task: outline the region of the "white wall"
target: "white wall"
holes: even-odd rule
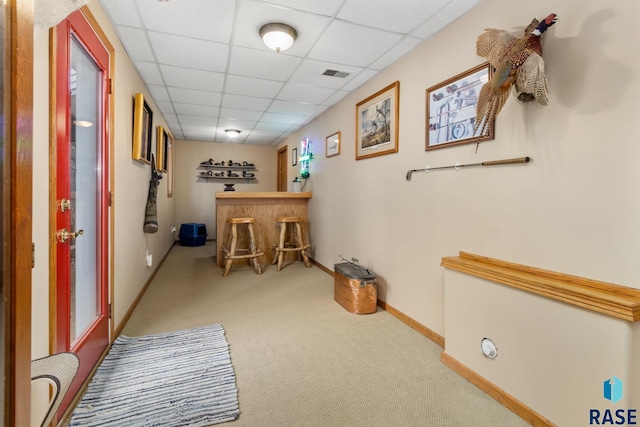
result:
[[[224,183],[234,183],[235,192],[248,192],[276,191],[277,173],[277,160],[275,147],[226,143],[182,141],[177,141],[175,152],[176,179],[175,184],[176,213],[175,222],[178,234],[182,223],[204,223],[207,229],[208,239],[216,239],[215,193],[224,191]],[[236,181],[225,181],[200,178],[199,173],[207,170],[199,168],[199,164],[212,158],[215,163],[232,161],[239,163],[246,161],[256,166],[255,175],[257,179],[253,181],[240,180]]]

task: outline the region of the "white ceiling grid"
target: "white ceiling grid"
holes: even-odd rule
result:
[[[176,139],[275,145],[431,36],[479,4],[481,0],[171,0],[100,0],[129,55]],[[291,49],[278,53],[266,48],[259,36],[259,27],[270,22],[283,22],[297,29],[298,37]],[[241,130],[240,136],[231,140],[224,132],[228,127]],[[322,74],[327,69],[348,73],[347,77],[333,77]]]

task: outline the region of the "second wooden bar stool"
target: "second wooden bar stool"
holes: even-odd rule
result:
[[[303,244],[301,226],[302,221],[300,217],[290,216],[279,216],[276,220],[280,227],[279,240],[278,244],[274,246],[275,254],[273,264],[277,264],[277,271],[281,270],[285,252],[298,252],[299,257],[301,255],[307,268],[312,267],[308,257],[307,252],[311,245],[309,244]],[[286,233],[288,224],[292,224],[292,236],[293,242],[289,243],[286,242]]]
[[[229,218],[226,222],[230,225],[229,236],[229,247],[222,246],[222,248],[225,253],[225,267],[223,276],[227,276],[230,272],[233,261],[237,259],[248,259],[255,269],[257,274],[261,274],[262,270],[257,258],[258,257],[264,254],[256,246],[255,233],[254,235],[253,225],[255,222],[255,218],[249,217],[245,217],[241,218]],[[246,223],[249,235],[249,248],[241,249],[237,248],[238,234],[237,226]],[[236,252],[248,252],[247,254],[241,255],[236,255]]]

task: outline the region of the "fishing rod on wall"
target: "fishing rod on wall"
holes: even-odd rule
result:
[[[449,169],[453,169],[458,170],[463,167],[486,166],[506,165],[511,164],[516,164],[527,163],[531,161],[530,157],[526,156],[526,157],[513,158],[507,159],[488,161],[483,162],[479,163],[465,164],[459,164],[447,166],[435,167],[431,168],[427,165],[425,168],[417,169],[412,169],[407,172],[406,177],[407,181],[411,181],[412,173],[415,172],[428,172],[434,170]]]

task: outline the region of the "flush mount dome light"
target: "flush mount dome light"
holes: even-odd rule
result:
[[[287,24],[279,23],[271,23],[263,25],[258,32],[266,45],[277,52],[283,51],[291,47],[297,36],[296,30]]]
[[[495,360],[497,357],[498,353],[497,348],[492,340],[488,338],[483,338],[481,341],[481,350],[485,357],[490,358],[488,359]]]
[[[241,132],[240,130],[234,129],[226,129],[225,131],[228,136],[234,138],[239,136]]]

